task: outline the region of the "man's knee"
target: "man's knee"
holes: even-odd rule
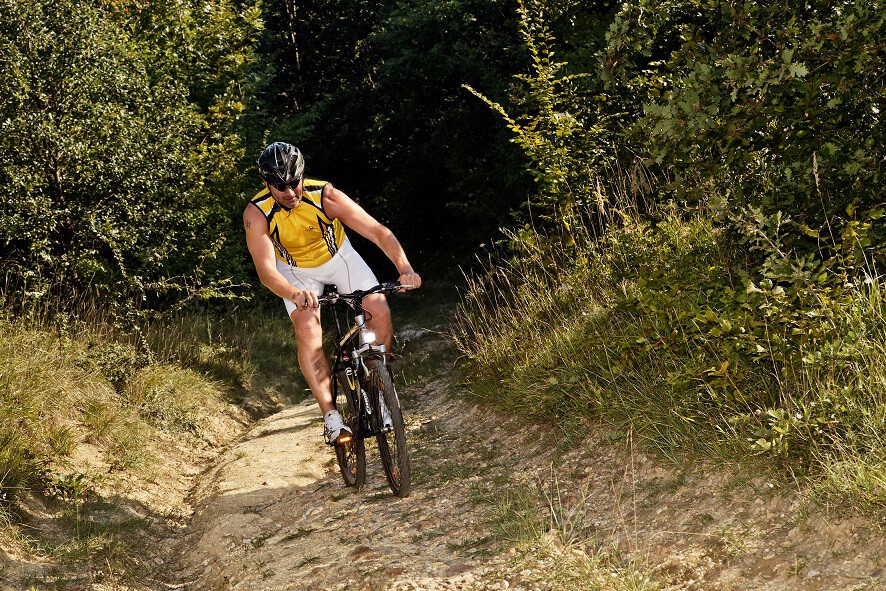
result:
[[[294,328],[298,344],[300,345],[304,343],[313,342],[317,340],[322,340],[322,335],[319,314],[313,314],[309,311],[296,310],[292,313],[291,318]]]
[[[364,307],[371,315],[373,322],[378,322],[388,324],[391,322],[391,317],[390,310],[384,295],[379,294],[375,294],[364,301]]]

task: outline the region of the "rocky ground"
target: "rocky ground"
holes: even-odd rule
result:
[[[828,514],[803,503],[802,497],[766,482],[702,468],[677,470],[647,456],[628,437],[591,428],[585,441],[566,450],[549,426],[526,424],[494,415],[488,408],[452,395],[448,364],[403,391],[415,483],[410,497],[399,500],[390,494],[373,444],[368,447],[368,483],[362,491],[344,488],[330,449],[322,444],[320,415],[311,401],[294,406],[257,423],[242,441],[227,450],[190,496],[195,513],[179,540],[169,546],[171,559],[158,576],[167,586],[192,590],[470,590],[513,589],[531,590],[634,589],[701,590],[837,590],[881,588],[886,577],[886,540],[881,525],[870,518]],[[438,338],[428,335],[428,346],[440,346]]]

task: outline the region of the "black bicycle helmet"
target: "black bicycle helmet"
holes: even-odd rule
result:
[[[276,142],[269,145],[261,154],[257,162],[260,176],[270,184],[288,183],[303,174],[304,168],[304,159],[302,153],[293,145],[282,142]]]

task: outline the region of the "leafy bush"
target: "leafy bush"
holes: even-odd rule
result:
[[[822,227],[839,228],[855,219],[852,211],[866,212],[881,206],[884,201],[882,176],[884,120],[880,111],[886,74],[880,40],[886,20],[877,2],[810,2],[801,6],[782,2],[728,4],[701,0],[626,3],[611,26],[600,72],[613,93],[636,97],[642,104],[640,116],[625,137],[645,159],[667,173],[669,193],[693,205],[716,193],[723,208],[759,207],[767,216],[780,211],[815,231]]]
[[[118,393],[123,393],[130,378],[139,370],[149,365],[152,361],[150,353],[140,353],[131,345],[115,342],[111,342],[99,344],[91,342],[83,360],[84,366],[97,368],[110,383]]]
[[[1,265],[7,273],[7,298],[20,293],[33,299],[89,286],[107,302],[120,307],[119,315],[146,307],[168,305],[183,298],[216,294],[230,282],[213,258],[222,246],[229,217],[227,199],[206,197],[228,183],[242,152],[231,128],[242,105],[236,101],[237,83],[251,59],[248,48],[232,53],[229,46],[244,43],[256,30],[255,16],[235,17],[231,2],[186,2],[167,15],[162,3],[127,3],[126,7],[75,0],[32,2],[13,1],[0,5],[0,83],[6,90],[0,98],[0,185],[5,204],[0,214]],[[172,50],[160,37],[194,38],[194,52]],[[190,89],[183,81],[203,90]]]
[[[886,473],[886,421],[883,414],[884,282],[873,270],[883,257],[882,128],[883,49],[875,42],[885,22],[882,12],[865,2],[813,3],[797,8],[782,3],[729,5],[698,0],[625,3],[616,12],[597,60],[583,71],[554,60],[554,39],[543,19],[550,2],[525,3],[521,13],[526,46],[533,59],[529,74],[518,77],[524,89],[508,108],[484,98],[504,119],[532,163],[540,186],[536,212],[547,222],[510,233],[510,254],[471,282],[456,339],[473,364],[476,389],[523,411],[562,421],[567,433],[575,416],[603,416],[617,425],[636,429],[670,457],[690,448],[728,458],[762,454],[799,473],[855,475],[854,491],[871,502],[886,502],[880,482]],[[627,173],[617,165],[627,155],[643,162]]]

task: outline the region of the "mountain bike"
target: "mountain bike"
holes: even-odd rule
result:
[[[366,474],[365,440],[375,436],[388,483],[395,496],[406,497],[410,489],[411,470],[400,403],[386,359],[385,346],[376,342],[376,335],[368,330],[362,301],[366,297],[375,293],[392,293],[413,286],[394,283],[383,283],[368,290],[342,294],[336,292],[333,285],[319,300],[321,304],[331,308],[335,327],[335,354],[332,369],[333,403],[353,434],[340,436],[334,446],[337,460],[346,486],[360,488],[365,484]],[[338,312],[337,302],[343,302],[353,311],[353,324],[343,333]]]

